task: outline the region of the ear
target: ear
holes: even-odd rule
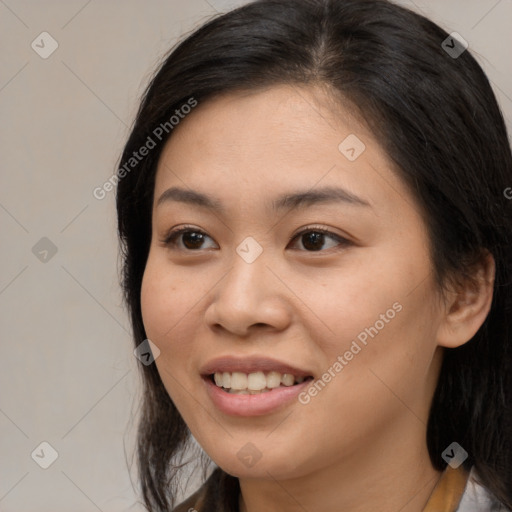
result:
[[[473,337],[484,322],[490,310],[492,301],[495,275],[495,262],[491,253],[485,250],[481,259],[474,269],[474,282],[466,282],[460,289],[448,293],[444,307],[444,316],[438,328],[437,337],[438,345],[448,348],[455,348],[467,342]]]

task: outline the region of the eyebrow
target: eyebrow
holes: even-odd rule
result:
[[[282,195],[272,201],[271,206],[274,211],[290,210],[302,208],[316,204],[324,204],[336,202],[341,202],[352,205],[358,206],[371,207],[369,202],[342,188],[330,187],[325,187],[307,191],[299,191]],[[171,187],[162,193],[157,202],[157,206],[170,201],[175,201],[211,209],[220,213],[225,213],[225,209],[220,200],[202,193],[177,187]]]

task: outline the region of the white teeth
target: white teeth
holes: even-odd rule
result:
[[[227,372],[224,372],[220,375],[222,375],[222,382],[221,386],[225,388],[230,388],[231,386],[231,373]]]
[[[261,372],[252,373],[248,375],[247,384],[247,389],[254,391],[259,391],[265,388],[267,384],[266,378],[264,373],[260,371]]]
[[[267,388],[271,389],[279,387],[281,383],[281,374],[277,372],[273,371],[272,371],[267,374]]]
[[[244,394],[257,394],[263,392],[267,392],[282,385],[287,387],[295,384],[293,383],[302,383],[306,377],[296,377],[291,374],[281,374],[275,371],[271,371],[266,374],[262,371],[247,374],[240,372],[215,372],[214,379],[216,385],[227,390],[231,393]]]
[[[223,383],[224,382],[223,375],[222,373],[215,373],[214,375],[214,379],[217,386],[221,387],[225,387]]]
[[[247,389],[247,383],[248,381],[247,374],[239,372],[233,372],[231,376],[231,388],[235,390],[242,390]]]
[[[286,386],[292,386],[294,383],[294,376],[290,374],[283,374],[281,378],[281,383]]]

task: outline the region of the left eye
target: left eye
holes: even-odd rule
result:
[[[328,249],[334,247],[337,245],[344,246],[348,245],[349,241],[327,230],[319,228],[309,229],[304,230],[294,236],[291,240],[299,239],[302,243],[302,246],[308,250],[308,252],[321,251],[327,237],[338,242],[327,248]]]
[[[350,242],[344,238],[329,231],[321,228],[308,228],[294,235],[290,240],[292,242],[296,240],[300,241],[304,249],[308,252],[318,252],[325,248],[324,246],[326,239],[330,239],[336,242],[326,249],[338,246],[347,246]],[[189,228],[179,228],[169,233],[162,242],[168,247],[183,250],[195,251],[205,249],[201,246],[206,238],[213,239],[200,230]],[[181,246],[177,243],[181,238]]]

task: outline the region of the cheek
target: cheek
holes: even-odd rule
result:
[[[398,288],[392,293],[391,287],[378,298],[374,289],[371,306],[361,300],[345,301],[346,312],[336,318],[337,324],[331,328],[340,335],[333,343],[323,346],[329,360],[326,370],[336,375],[317,396],[315,408],[319,415],[336,416],[346,429],[355,436],[359,435],[356,426],[370,422],[383,424],[395,416],[411,410],[419,417],[426,417],[428,398],[433,389],[430,376],[432,359],[436,347],[434,334],[435,322],[429,306],[428,292],[418,289],[409,295]],[[325,373],[321,380],[330,379],[329,375]],[[346,411],[351,411],[348,418]]]
[[[164,340],[181,339],[175,336],[175,332],[186,317],[190,311],[193,304],[198,299],[193,284],[185,281],[180,273],[173,271],[168,261],[160,255],[150,251],[141,286],[141,306],[143,322],[148,336],[152,335],[155,339]]]
[[[299,290],[298,294],[313,314],[307,314],[320,328],[312,336],[323,351],[333,357],[350,349],[351,342],[359,337],[362,342],[371,338],[368,329],[374,334],[376,327],[380,337],[396,322],[401,313],[397,311],[404,301],[400,283],[381,267],[374,267],[361,263],[360,268],[351,267],[350,273],[341,269],[337,272],[330,270],[330,275],[319,285],[312,286],[313,281],[305,279],[294,283],[294,290]]]
[[[149,256],[141,285],[141,307],[143,321],[147,337],[160,349],[160,356],[154,361],[165,389],[187,423],[194,417],[193,406],[195,402],[190,400],[190,394],[195,391],[194,387],[199,384],[192,379],[198,371],[193,359],[197,354],[196,341],[192,335],[192,326],[198,321],[194,316],[193,306],[197,303],[197,296],[193,292],[194,288],[190,282],[186,283],[178,273],[171,271],[168,262]]]
[[[166,331],[172,327],[172,319],[168,317],[172,312],[176,313],[172,299],[175,289],[173,288],[169,289],[160,277],[160,274],[149,259],[143,277],[141,289],[141,309],[144,326],[148,337],[152,336],[159,339],[164,336]]]
[[[160,350],[160,355],[156,361],[158,369],[164,371],[161,376],[164,383],[168,380],[165,373],[176,375],[183,371],[188,371],[192,361],[191,357],[194,347],[194,339],[190,335],[190,325],[198,321],[194,317],[193,305],[197,303],[197,296],[194,292],[194,286],[186,285],[177,273],[170,272],[168,263],[159,261],[149,256],[141,285],[141,307],[143,322],[147,336]]]
[[[329,386],[344,398],[329,396],[333,403],[354,403],[363,398],[366,403],[374,404],[377,410],[389,399],[397,401],[390,390],[413,402],[424,395],[424,388],[428,382],[427,376],[436,346],[435,342],[436,318],[432,308],[435,292],[431,279],[425,279],[429,270],[428,260],[421,254],[416,259],[407,261],[403,254],[390,254],[386,260],[381,252],[381,265],[371,264],[365,260],[357,270],[354,266],[350,274],[339,271],[337,279],[329,281],[329,285],[309,288],[308,303],[321,320],[321,329],[311,336],[321,350],[322,370],[336,373],[335,383]],[[323,396],[327,401],[329,392]]]

